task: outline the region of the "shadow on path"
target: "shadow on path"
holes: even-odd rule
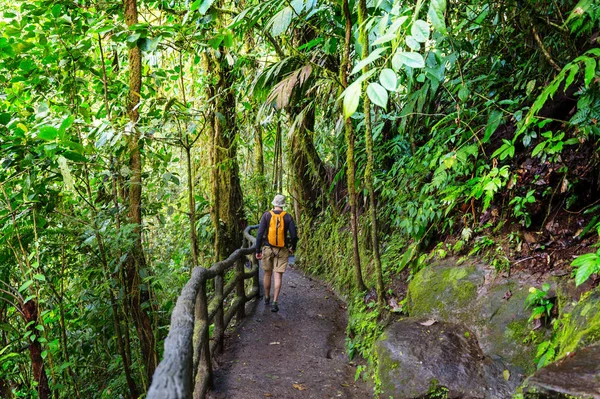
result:
[[[280,309],[279,313],[272,313],[262,299],[254,302],[247,308],[248,316],[226,339],[225,353],[217,357],[218,366],[215,372],[215,389],[207,396],[212,399],[311,398],[372,398],[371,390],[362,382],[354,382],[355,366],[349,364],[344,349],[346,314],[343,304],[335,295],[319,282],[305,276],[290,266],[284,275],[282,288],[279,300]]]

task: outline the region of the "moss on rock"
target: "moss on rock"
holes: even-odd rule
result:
[[[561,327],[558,332],[557,340],[558,354],[558,359],[582,347],[587,346],[600,341],[600,291],[597,289],[588,295],[584,295],[570,313],[566,314],[561,317]]]

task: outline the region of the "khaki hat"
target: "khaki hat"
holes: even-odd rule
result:
[[[285,207],[285,196],[279,194],[275,196],[272,202],[272,205],[278,207]]]

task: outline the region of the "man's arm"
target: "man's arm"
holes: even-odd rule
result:
[[[267,215],[271,215],[267,212],[265,212],[261,218],[257,234],[256,243],[256,253],[261,253],[262,251],[262,243],[265,231],[266,231],[268,223],[267,219]]]
[[[294,220],[290,216],[289,231],[289,232],[291,240],[290,248],[288,248],[292,251],[295,251],[296,249],[297,244],[298,240],[297,232]]]

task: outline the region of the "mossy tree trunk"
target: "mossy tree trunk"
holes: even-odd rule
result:
[[[371,102],[366,93],[367,82],[365,80],[362,92],[366,94],[363,97],[366,152],[367,152],[367,162],[364,175],[364,179],[369,193],[370,203],[371,234],[373,249],[373,258],[375,267],[377,282],[376,286],[378,298],[378,305],[383,306],[385,302],[382,269],[379,249],[377,219],[377,208],[376,197],[374,187],[374,178],[373,174],[374,166],[373,141],[371,115]],[[359,41],[362,48],[362,59],[366,59],[369,55],[369,42],[368,33],[366,27],[367,11],[366,0],[359,0],[358,5]],[[368,65],[363,68],[363,74],[365,74],[370,70]]]
[[[353,258],[357,290],[361,291],[366,291],[366,286],[362,278],[361,263],[359,251],[357,209],[356,202],[355,171],[355,134],[353,124],[351,118],[345,118],[344,122],[345,126],[345,137],[347,148],[346,156],[347,166],[347,179],[348,193],[350,208],[350,216],[353,244]],[[344,89],[348,86],[348,76],[350,65],[350,46],[352,38],[352,24],[351,13],[348,0],[342,0],[341,5],[345,20],[345,39],[340,70],[340,80]]]
[[[211,145],[211,185],[212,201],[211,214],[215,231],[215,253],[218,261],[224,259],[242,244],[242,234],[245,223],[245,219],[243,207],[243,197],[240,183],[237,156],[236,96],[232,88],[234,80],[234,75],[226,59],[227,48],[221,47],[218,53],[212,52],[208,55],[207,70],[214,78],[207,90],[208,97],[213,101],[213,105],[210,117]]]
[[[129,119],[128,136],[129,164],[130,174],[128,195],[129,215],[130,222],[136,225],[134,246],[125,263],[125,270],[129,304],[139,338],[142,355],[146,372],[147,384],[150,384],[158,359],[155,346],[156,344],[151,321],[146,309],[141,305],[149,299],[149,292],[142,292],[141,285],[140,271],[146,268],[146,263],[143,251],[142,240],[142,214],[141,210],[142,188],[142,161],[139,128],[138,130],[140,96],[142,85],[142,59],[140,47],[135,46],[129,50],[129,90],[127,108]],[[137,0],[125,0],[125,21],[128,27],[138,23]]]

